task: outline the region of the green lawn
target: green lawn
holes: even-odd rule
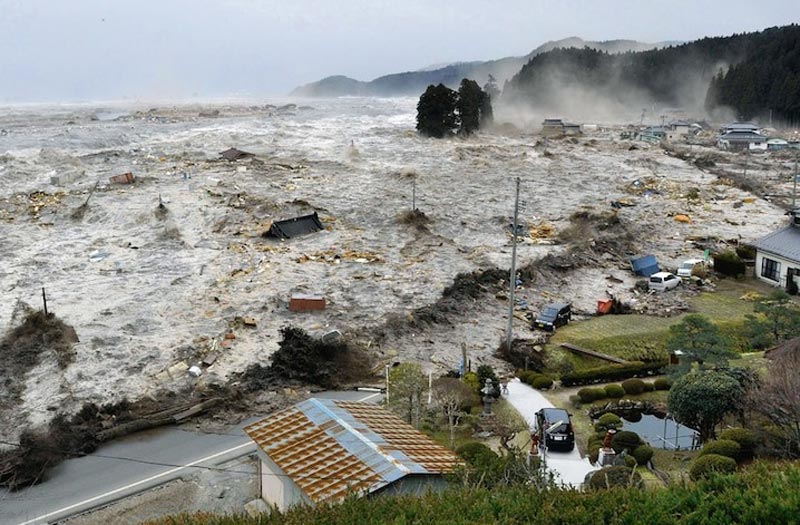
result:
[[[547,346],[549,352],[565,355],[578,369],[609,364],[604,361],[575,355],[561,348],[560,343],[568,342],[593,350],[630,360],[648,360],[666,357],[666,343],[669,327],[679,322],[688,314],[684,313],[670,318],[642,315],[607,315],[576,322],[559,329],[550,340]],[[761,287],[748,281],[729,280],[721,280],[715,292],[705,292],[691,298],[692,313],[698,313],[706,316],[733,338],[738,348],[742,349],[742,333],[745,316],[753,312],[753,302],[742,300],[741,296],[750,291],[764,292]]]

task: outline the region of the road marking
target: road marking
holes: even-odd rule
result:
[[[113,495],[172,474],[226,454],[246,447],[255,447],[255,443],[249,440],[248,442],[194,461],[183,466],[177,467],[161,473],[127,485],[85,500],[51,512],[33,519],[17,524],[19,525],[30,525],[56,515]]]
[[[361,399],[357,400],[357,402],[363,402],[374,397],[382,395],[379,391],[378,393],[375,393],[368,395],[365,397]]]

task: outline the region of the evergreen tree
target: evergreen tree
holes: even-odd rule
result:
[[[490,123],[492,118],[492,112],[490,98],[480,87],[474,80],[466,79],[462,79],[458,94],[457,109],[459,120],[459,133],[468,135],[478,130],[482,125]]]
[[[492,99],[496,99],[500,96],[500,91],[497,85],[495,77],[489,73],[488,78],[486,83],[483,88],[487,95]]]
[[[452,134],[457,128],[456,106],[459,94],[442,84],[436,86],[430,85],[420,98],[417,107],[417,122],[416,129],[424,135],[439,138]]]

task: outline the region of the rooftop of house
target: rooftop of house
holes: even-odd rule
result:
[[[789,225],[767,235],[751,243],[756,249],[770,253],[800,263],[800,226]]]
[[[450,450],[438,444],[390,412],[374,404],[311,398],[246,427],[245,431],[265,454],[314,502],[338,500],[352,493],[371,493],[408,475],[424,475],[450,473],[463,462]]]

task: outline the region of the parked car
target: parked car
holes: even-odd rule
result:
[[[701,274],[709,269],[710,265],[711,264],[701,259],[688,259],[679,266],[676,273],[677,273],[678,277],[684,278],[688,278],[694,275]]]
[[[575,440],[574,433],[570,414],[566,410],[555,408],[543,408],[536,413],[536,431],[539,437],[540,443],[544,444],[548,449],[562,449],[568,451],[574,450]]]
[[[680,284],[681,280],[674,274],[667,272],[659,272],[650,276],[648,283],[648,288],[651,290],[659,291],[663,292],[676,287]]]
[[[571,320],[571,303],[552,303],[545,305],[534,321],[534,328],[538,328],[549,331],[554,331],[557,327],[565,325]]]

